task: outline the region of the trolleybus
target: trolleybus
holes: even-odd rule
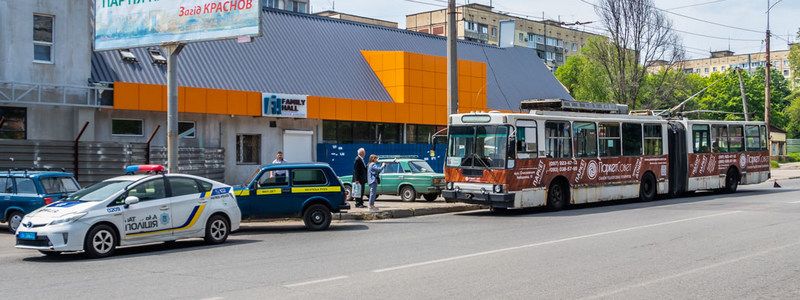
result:
[[[716,190],[731,193],[736,191],[739,184],[753,184],[766,181],[770,176],[766,126],[761,122],[694,120],[683,118],[666,118],[654,115],[627,114],[627,108],[618,105],[596,104],[591,108],[570,109],[574,104],[563,102],[561,110],[532,110],[528,113],[475,113],[450,115],[448,130],[448,148],[445,161],[446,187],[442,194],[445,200],[485,205],[498,209],[546,206],[555,210],[574,204],[633,198],[649,201],[660,195],[675,195],[700,190]]]

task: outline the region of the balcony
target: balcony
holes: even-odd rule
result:
[[[37,104],[43,105],[66,106],[91,107],[109,107],[113,106],[113,88],[99,85],[95,86],[58,85],[50,84],[26,83],[12,82],[0,82],[0,103]]]
[[[473,39],[477,40],[488,41],[488,33],[483,33],[466,30],[465,30],[464,34],[464,38],[467,39]]]

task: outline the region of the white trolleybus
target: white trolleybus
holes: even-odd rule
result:
[[[665,118],[649,114],[627,114],[627,106],[555,100],[524,101],[522,109],[532,108],[529,113],[475,113],[450,115],[445,170],[446,189],[442,193],[445,200],[486,205],[495,209],[520,208],[546,206],[555,210],[574,204],[633,198],[649,201],[660,195],[675,195],[698,190],[716,190],[730,193],[735,192],[739,184],[753,184],[766,181],[770,177],[765,122],[693,120],[682,118]]]

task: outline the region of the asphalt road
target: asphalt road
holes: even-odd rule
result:
[[[691,197],[661,200],[647,203],[621,202],[610,205],[596,205],[558,212],[528,211],[497,215],[484,211],[360,223],[338,223],[328,232],[307,232],[295,223],[252,225],[233,236],[226,245],[207,247],[196,241],[184,241],[171,246],[161,244],[122,249],[114,258],[87,261],[77,254],[48,259],[34,252],[13,249],[13,236],[0,233],[0,294],[5,299],[144,299],[336,298],[347,299],[374,298],[403,299],[432,298],[710,298],[800,298],[800,181],[784,181],[782,189],[771,188],[771,183],[746,187],[734,195],[701,194]]]

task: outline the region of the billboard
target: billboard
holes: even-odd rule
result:
[[[280,94],[274,93],[262,93],[262,104],[263,110],[262,115],[268,117],[307,118],[307,95]]]
[[[161,45],[168,43],[214,40],[242,36],[260,35],[260,0],[95,0],[95,23],[94,46],[96,51]]]

